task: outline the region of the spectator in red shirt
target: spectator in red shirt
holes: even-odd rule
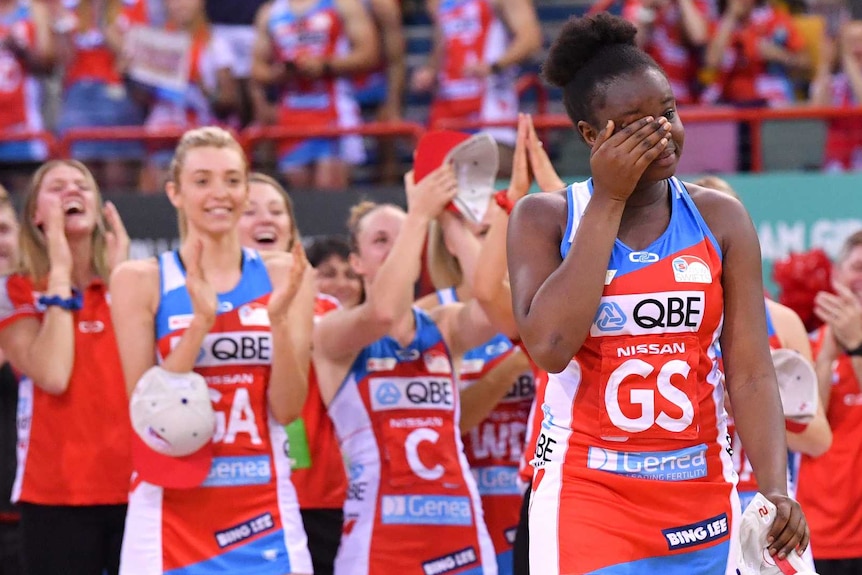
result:
[[[19,575],[23,574],[21,555],[20,515],[18,507],[10,502],[16,473],[16,449],[17,439],[16,412],[18,400],[18,377],[5,357],[4,353],[0,349],[0,411],[0,561],[4,575]],[[18,248],[18,226],[14,208],[6,190],[0,185],[0,274],[9,274],[17,266]]]
[[[26,574],[31,575],[117,575],[131,471],[128,401],[110,314],[107,283],[110,270],[128,256],[129,241],[115,207],[109,204],[104,207],[93,177],[83,164],[68,159],[48,162],[36,172],[24,204],[20,233],[21,271],[0,280],[0,347],[16,370],[26,375],[19,387],[19,465],[12,499],[21,503],[21,528]]]
[[[819,292],[815,302],[815,312],[825,324],[817,333],[815,346],[816,364],[821,396],[833,434],[833,445],[827,453],[817,458],[803,456],[800,468],[798,499],[805,510],[811,532],[811,544],[817,571],[820,575],[857,575],[862,572],[862,482],[862,385],[862,273],[862,229],[849,237],[833,269],[833,283],[836,293]]]
[[[862,101],[862,21],[847,22],[841,29],[836,54],[834,49],[827,50],[822,59],[811,85],[811,104],[816,106],[857,107]],[[862,118],[837,118],[830,121],[826,144],[824,168],[828,171],[862,170]],[[830,47],[834,44],[826,42],[824,46]]]
[[[16,0],[0,0],[0,134],[10,134],[27,131],[38,131],[44,129],[41,111],[42,99],[41,89],[37,75],[49,73],[54,65],[53,45],[48,13],[43,4],[37,3],[27,6]],[[47,155],[45,143],[35,141],[18,141],[14,142],[0,142],[0,163],[43,161]]]
[[[698,72],[702,54],[708,42],[709,23],[717,17],[716,8],[712,0],[627,0],[623,9],[623,16],[635,24],[638,30],[636,43],[655,59],[665,72],[677,101],[679,105],[694,104],[698,98]]]
[[[123,29],[128,22],[124,15],[123,0],[42,0],[48,5],[58,58],[64,67],[63,93],[58,122],[58,131],[64,133],[73,128],[128,126],[141,126],[143,119],[143,112],[128,95],[117,67],[117,56],[121,50]],[[131,185],[128,161],[140,159],[143,153],[142,145],[134,142],[98,141],[81,141],[72,146],[72,155],[77,159],[102,163],[97,178],[105,187],[115,189]]]
[[[706,78],[709,84],[702,99],[708,103],[722,102],[739,105],[772,106],[790,103],[794,100],[793,84],[788,74],[790,70],[805,71],[811,66],[810,59],[804,49],[804,39],[789,15],[762,0],[729,0],[720,20],[713,27],[712,39],[708,45],[705,58]]]

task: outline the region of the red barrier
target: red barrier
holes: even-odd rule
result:
[[[804,119],[813,119],[830,120],[846,118],[862,118],[862,107],[827,108],[804,106],[796,106],[784,108],[741,109],[725,107],[716,108],[706,107],[696,107],[680,108],[680,115],[683,123],[713,122],[720,121],[744,122],[750,125],[751,172],[759,172],[763,171],[762,124],[767,121],[784,121]],[[457,120],[446,123],[446,128],[456,130],[477,130],[493,127],[510,127],[518,125],[516,120],[490,122]],[[533,120],[536,129],[573,129],[570,119],[564,114],[549,114],[542,116],[534,116]]]
[[[317,127],[313,128],[298,126],[278,126],[250,127],[243,131],[242,137],[246,152],[250,153],[257,144],[262,141],[294,141],[303,140],[314,137],[321,138],[349,135],[376,136],[396,136],[411,137],[416,144],[425,131],[424,127],[416,123],[403,121],[395,122],[371,122],[349,128],[339,127]]]
[[[140,142],[150,151],[160,148],[173,148],[188,128],[177,127],[153,129],[139,126],[120,126],[116,127],[76,128],[68,130],[60,139],[58,149],[59,158],[70,158],[72,145],[79,142],[100,142],[109,141]]]
[[[0,142],[19,142],[36,141],[44,143],[47,149],[48,157],[52,158],[56,156],[58,145],[56,137],[52,133],[45,131],[24,131],[22,132],[10,132],[0,134]]]
[[[845,118],[862,118],[862,107],[848,108],[828,108],[796,106],[784,108],[745,109],[700,107],[680,108],[680,115],[684,123],[698,123],[722,121],[747,123],[750,127],[751,151],[751,170],[756,173],[763,170],[762,127],[764,122],[807,119],[834,120]],[[138,141],[150,148],[175,145],[186,129],[178,128],[153,130],[141,127],[115,127],[111,128],[84,128],[71,130],[58,139],[50,133],[42,131],[36,132],[8,133],[0,135],[0,142],[38,140],[46,143],[51,157],[68,157],[73,143],[85,141]],[[349,128],[334,127],[322,128],[311,128],[299,126],[282,126],[250,127],[235,136],[248,152],[261,141],[280,141],[301,140],[313,137],[334,137],[353,134],[368,136],[395,136],[408,137],[418,143],[426,128],[415,122],[398,121],[394,122],[372,122]],[[537,130],[573,129],[568,117],[561,114],[539,113],[533,117]],[[449,120],[445,122],[446,129],[463,130],[476,130],[492,127],[516,127],[517,120],[490,122],[477,121]],[[519,90],[538,89],[537,103],[540,111],[547,111],[547,93],[537,75],[523,77],[519,84]],[[436,127],[445,127],[443,121]]]

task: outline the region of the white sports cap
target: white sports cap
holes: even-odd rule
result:
[[[206,382],[200,374],[194,372],[184,373],[173,373],[155,365],[145,373],[138,382],[130,402],[130,417],[134,431],[132,452],[134,469],[143,480],[165,487],[176,488],[188,488],[200,485],[209,473],[212,459],[212,438],[215,432],[216,420]]]

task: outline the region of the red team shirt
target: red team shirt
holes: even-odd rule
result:
[[[826,415],[833,432],[833,441],[829,451],[816,458],[803,455],[801,459],[797,498],[806,515],[811,532],[811,547],[817,559],[842,559],[862,557],[862,467],[862,386],[856,376],[849,356],[843,355],[833,364],[830,400],[826,408]],[[816,355],[822,345],[825,328],[820,328],[816,335],[814,346]]]
[[[652,37],[645,47],[645,51],[655,60],[664,71],[668,79],[677,103],[683,105],[696,103],[698,95],[695,91],[699,66],[699,54],[689,44],[682,28],[682,15],[677,2],[670,1],[656,11],[656,18],[652,26]],[[638,11],[643,10],[643,2],[639,0],[628,0],[623,9],[623,17],[632,22],[638,21]],[[694,6],[708,22],[715,18],[713,3],[708,0],[695,0]]]
[[[519,467],[524,451],[527,422],[535,394],[533,371],[527,371],[516,378],[506,396],[496,405],[487,418],[462,436],[465,453],[480,494],[485,521],[496,552],[499,575],[511,574],[513,570],[512,550],[523,498],[523,487],[519,480]],[[468,388],[484,377],[505,359],[517,351],[517,347],[504,335],[500,334],[483,344],[465,353],[461,360],[459,376],[461,390]],[[458,300],[455,289],[438,290],[438,297],[443,304]]]
[[[328,61],[349,51],[349,41],[346,35],[343,22],[334,0],[321,0],[302,15],[295,14],[291,8],[289,0],[275,0],[271,7],[268,29],[278,60],[286,64],[308,57],[322,58]],[[347,127],[358,124],[358,107],[352,94],[350,84],[346,79],[329,76],[316,79],[300,78],[291,79],[280,95],[279,124],[288,126]],[[279,153],[288,156],[281,160],[300,164],[309,163],[322,154],[329,155],[334,152],[329,149],[322,151],[307,141],[302,143],[287,142],[280,146]],[[353,164],[354,157],[347,160]]]
[[[491,74],[485,78],[466,77],[463,71],[466,66],[477,63],[493,64],[506,52],[510,39],[505,26],[489,0],[441,0],[435,16],[445,45],[442,67],[438,75],[438,86],[430,110],[429,123],[432,127],[441,120],[452,119],[499,121],[516,119],[518,110],[518,98],[516,90],[517,69],[510,68],[498,74]],[[514,131],[491,128],[490,132],[500,141],[514,143]]]
[[[41,116],[39,112],[40,100],[38,81],[29,74],[16,56],[5,47],[0,47],[0,132],[12,129],[41,129]],[[27,49],[32,49],[35,42],[35,30],[27,7],[21,6],[11,14],[0,19],[0,40],[12,40]]]
[[[19,388],[18,425],[18,469],[12,500],[45,505],[106,505],[127,503],[131,470],[128,401],[111,319],[107,287],[101,280],[94,280],[83,293],[84,303],[82,310],[72,312],[74,325],[74,361],[68,389],[61,395],[48,394],[25,377]],[[42,294],[26,276],[14,275],[0,280],[0,330],[24,318],[41,319],[46,309],[36,302]]]
[[[731,536],[739,513],[725,421],[724,394],[716,349],[723,319],[722,260],[720,248],[681,182],[670,179],[671,215],[667,230],[646,249],[636,252],[617,239],[609,265],[603,294],[590,334],[567,368],[559,374],[550,374],[542,410],[544,416],[533,463],[536,470],[530,509],[531,568],[540,573],[657,573],[677,575],[736,573],[737,545]],[[568,188],[569,222],[560,252],[565,258],[592,192],[591,180]]]
[[[301,415],[305,427],[311,458],[311,466],[307,468],[294,469],[290,475],[296,490],[301,509],[341,509],[345,500],[347,488],[347,479],[343,460],[334,427],[329,417],[321,396],[313,364],[310,373],[308,394]],[[337,300],[319,293],[315,302],[315,316],[319,317],[341,307]]]
[[[769,40],[795,54],[804,49],[805,40],[789,14],[766,4],[754,9],[746,23],[740,25],[734,33],[718,70],[718,82],[708,88],[704,99],[710,103],[719,100],[731,103],[765,100],[768,104],[790,103],[795,99],[792,86],[785,70],[764,60],[760,54],[759,43],[764,40]],[[713,32],[719,24],[714,21]]]

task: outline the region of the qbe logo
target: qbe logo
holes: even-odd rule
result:
[[[614,332],[623,329],[627,321],[627,317],[620,306],[615,302],[612,301],[608,302],[602,302],[599,306],[594,322],[597,329],[603,332]]]
[[[210,367],[244,365],[266,365],[271,363],[272,351],[272,344],[271,333],[264,331],[253,331],[237,332],[213,333],[206,335],[195,367]],[[179,338],[176,338],[178,344]]]
[[[596,316],[589,334],[594,337],[613,335],[644,335],[656,333],[689,333],[696,332],[702,323],[705,306],[705,294],[701,291],[672,291],[644,294],[631,294],[615,296],[606,296],[601,299]]]
[[[706,444],[700,444],[692,447],[675,451],[655,452],[623,452],[591,446],[588,452],[588,468],[636,478],[666,481],[683,481],[705,477],[707,473]]]
[[[701,545],[725,537],[729,532],[727,515],[724,513],[693,524],[661,530],[667,542],[669,551]]]
[[[431,525],[468,526],[472,525],[473,517],[470,498],[465,496],[421,495],[389,495],[381,497],[381,520],[384,525]]]
[[[420,377],[410,378],[400,377],[398,378],[370,378],[369,387],[372,406],[373,411],[382,411],[400,409],[453,410],[455,400],[451,378],[435,377]]]

